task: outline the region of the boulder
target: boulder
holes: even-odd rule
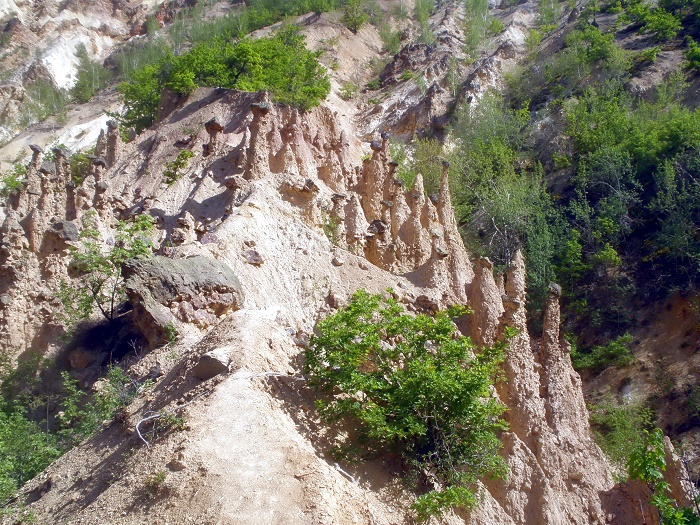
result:
[[[168,341],[168,328],[177,322],[192,322],[199,319],[206,319],[208,325],[216,318],[240,308],[243,297],[241,284],[231,268],[221,262],[210,258],[199,256],[186,259],[173,259],[157,256],[147,259],[137,259],[127,262],[124,268],[124,273],[126,280],[126,292],[133,307],[134,323],[153,348]],[[175,317],[185,311],[190,312],[190,316]],[[175,302],[180,304],[180,308],[171,308]],[[182,304],[187,304],[188,308],[183,308]]]
[[[208,380],[218,375],[229,371],[229,367],[231,362],[230,353],[230,348],[226,347],[221,347],[206,353],[202,355],[193,370],[193,375],[200,380]]]
[[[49,231],[57,237],[66,242],[76,242],[79,238],[79,229],[75,222],[66,220],[60,220],[50,224]]]

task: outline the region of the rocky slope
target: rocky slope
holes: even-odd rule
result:
[[[150,15],[158,25],[170,19],[186,4],[178,2],[159,3],[148,0],[123,0],[88,2],[77,0],[59,1],[3,0],[0,5],[0,143],[4,143],[26,128],[25,120],[34,123],[27,115],[30,102],[26,87],[38,81],[46,82],[58,89],[67,90],[75,85],[79,62],[76,52],[82,45],[91,59],[102,62],[120,45],[132,38],[136,40],[146,33],[146,21]],[[76,151],[85,147],[86,143],[78,144],[69,137],[55,137],[51,140],[74,147]],[[93,105],[93,112],[99,106],[101,110],[116,110],[103,102]],[[103,127],[108,118],[104,117],[100,123],[92,122],[88,128]],[[90,135],[90,143],[98,137],[95,133]],[[54,123],[51,132],[63,125]],[[84,108],[72,107],[72,111],[84,111]],[[84,118],[73,124],[85,124]],[[72,120],[73,115],[67,115],[67,119]],[[11,155],[10,162],[17,158]]]
[[[87,179],[77,189],[68,184],[58,151],[55,166],[43,166],[37,149],[25,189],[8,211],[3,228],[3,339],[17,335],[40,346],[47,344],[49,323],[26,310],[41,301],[28,293],[42,276],[46,295],[57,278],[65,276],[65,252],[88,209],[96,209],[105,227],[121,214],[147,212],[158,219],[161,253],[173,263],[201,256],[233,272],[240,283],[211,283],[205,298],[232,292],[240,297],[220,310],[182,291],[195,286],[183,284],[174,298],[144,301],[138,324],[146,335],[173,321],[186,337],[177,345],[178,361],[167,363],[163,350],[151,353],[137,367],[159,366],[167,371],[148,398],[129,410],[127,429],[115,423],[65,456],[27,487],[39,523],[140,523],[147,518],[179,523],[403,523],[406,497],[392,484],[389,467],[374,462],[342,469],[326,458],[323,436],[298,372],[301,338],[312,331],[314,322],[360,286],[378,292],[390,286],[410,309],[435,309],[451,302],[467,303],[475,310],[466,332],[482,345],[493,341],[505,325],[520,330],[511,346],[499,395],[508,405],[509,431],[502,436],[510,474],[507,482],[486,482],[481,505],[469,515],[450,517],[453,523],[638,523],[637,489],[631,496],[615,487],[604,457],[591,439],[580,382],[559,335],[558,288],[552,287],[541,343],[532,343],[525,324],[524,302],[526,287],[521,257],[497,283],[488,259],[471,264],[458,235],[445,182],[436,204],[422,195],[420,177],[409,191],[394,181],[384,139],[371,143],[372,157],[357,165],[361,148],[350,127],[324,106],[305,114],[270,104],[263,95],[199,90],[157,127],[124,146],[112,127]],[[146,445],[134,435],[136,424],[147,412],[182,405],[188,428]],[[182,179],[169,188],[161,182],[162,165],[177,153],[184,126],[199,130],[186,145],[196,154]],[[162,497],[151,500],[144,486],[148,475],[167,471]],[[338,219],[334,246],[321,230],[327,216]],[[134,274],[145,280],[154,268],[134,268]],[[206,360],[225,362],[215,377]],[[133,286],[131,293],[143,299],[146,286]],[[204,279],[186,268],[180,271],[190,280]],[[209,122],[210,134],[197,122]]]
[[[400,483],[401,469],[380,459],[346,466],[331,459],[327,431],[313,410],[313,392],[305,388],[299,359],[317,320],[342,305],[358,287],[379,293],[390,287],[409,311],[433,311],[453,303],[468,304],[474,312],[460,328],[480,345],[493,343],[508,325],[519,330],[510,347],[497,395],[508,405],[509,430],[502,435],[510,475],[506,481],[484,480],[481,504],[471,512],[449,515],[444,522],[480,524],[655,523],[644,486],[615,484],[604,456],[592,440],[580,378],[571,365],[568,345],[560,336],[559,287],[551,285],[542,334],[530,334],[526,324],[524,262],[519,254],[505,274],[496,276],[488,259],[471,260],[458,233],[445,173],[438,196],[426,198],[419,175],[411,189],[395,178],[386,131],[407,135],[441,120],[451,95],[439,86],[446,72],[438,63],[430,89],[413,97],[399,90],[374,113],[363,113],[335,98],[306,114],[270,103],[266,95],[200,88],[159,123],[126,145],[112,122],[100,136],[87,178],[79,185],[72,184],[61,149],[48,164],[40,147],[34,147],[24,189],[9,202],[2,215],[0,265],[0,343],[4,352],[21,357],[35,352],[56,357],[87,383],[106,358],[99,346],[84,346],[65,355],[56,342],[61,330],[55,293],[61,280],[69,279],[69,252],[90,213],[105,244],[113,243],[115,221],[145,212],[156,218],[155,257],[147,263],[129,266],[127,286],[136,328],[153,349],[138,351],[132,374],[157,378],[153,390],[130,406],[126,414],[56,462],[23,490],[38,523],[356,523],[379,524],[408,523],[411,497]],[[461,75],[474,92],[498,78],[488,76],[523,43],[515,38]],[[163,409],[184,417],[185,429],[141,438],[142,421]],[[168,187],[162,179],[166,166],[184,149],[194,153],[180,179]],[[517,36],[531,6],[525,3],[508,31]],[[411,61],[414,53],[425,56],[422,68],[433,60],[423,49],[404,49],[397,59]],[[175,345],[160,346],[171,324],[182,336]],[[667,476],[679,498],[685,496],[672,468]],[[448,56],[452,38],[449,30],[438,52]],[[432,20],[451,24],[449,7]],[[386,69],[384,82],[404,66]]]

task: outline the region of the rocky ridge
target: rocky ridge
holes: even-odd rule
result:
[[[27,487],[40,523],[99,523],[114,518],[120,523],[137,523],[155,515],[174,522],[264,523],[404,523],[406,505],[398,504],[388,467],[372,462],[353,467],[352,474],[325,458],[323,431],[309,407],[311,393],[297,387],[300,346],[319,316],[339,306],[359,287],[379,292],[390,286],[409,309],[434,310],[456,302],[473,308],[464,329],[479,345],[492,343],[508,325],[519,330],[511,345],[498,395],[509,407],[503,452],[511,469],[508,481],[485,481],[482,504],[470,513],[451,516],[448,522],[535,524],[576,523],[640,523],[638,500],[647,501],[640,486],[615,487],[606,459],[592,440],[579,377],[572,369],[566,342],[559,337],[559,288],[552,285],[541,342],[529,335],[525,321],[525,268],[519,254],[505,276],[495,276],[490,261],[481,258],[472,265],[457,230],[444,175],[440,194],[432,200],[424,195],[420,176],[409,190],[395,178],[385,135],[370,143],[371,156],[358,165],[362,149],[350,125],[325,105],[306,113],[272,104],[266,96],[200,88],[157,126],[124,145],[114,124],[100,139],[89,176],[77,187],[67,177],[61,150],[54,151],[54,164],[43,163],[41,148],[35,148],[25,187],[11,203],[2,226],[3,253],[0,262],[2,342],[5,349],[47,352],[59,328],[52,315],[56,308],[52,293],[58,280],[67,278],[68,247],[75,242],[87,212],[95,210],[99,230],[106,240],[116,219],[139,213],[151,213],[158,225],[156,244],[169,266],[184,268],[177,291],[166,298],[140,285],[129,288],[133,304],[157,303],[158,316],[139,315],[137,326],[147,334],[173,322],[184,337],[177,348],[182,360],[168,365],[161,350],[152,351],[135,369],[156,365],[170,369],[149,398],[131,408],[126,432],[131,434],[144,411],[181,406],[189,429],[145,446],[115,424],[63,457]],[[182,264],[204,257],[240,282],[231,288],[221,279],[187,295],[193,272]],[[145,496],[139,482],[156,469],[167,471],[166,495],[146,507],[136,505]],[[181,178],[171,186],[164,185],[160,173],[181,148],[195,153]],[[218,297],[234,292],[230,300],[198,303],[203,315],[182,315],[198,299],[211,299],[213,289]],[[211,360],[219,361],[221,373],[203,383],[200,378],[210,376]]]

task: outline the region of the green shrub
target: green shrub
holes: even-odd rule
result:
[[[571,355],[573,364],[576,369],[591,369],[597,371],[609,366],[626,366],[630,364],[634,361],[634,357],[628,347],[633,340],[633,336],[628,333],[617,338],[606,345],[596,346],[588,352],[582,352],[572,349]]]
[[[631,453],[642,445],[642,431],[652,428],[652,411],[638,404],[618,404],[610,397],[599,403],[590,407],[590,417],[596,441],[609,460],[613,468],[613,474],[617,481],[626,481],[628,476],[627,467]]]
[[[121,303],[125,300],[124,281],[122,266],[128,259],[151,256],[150,236],[153,230],[154,220],[150,215],[138,215],[128,222],[121,221],[117,224],[114,246],[106,248],[101,241],[99,232],[95,229],[90,216],[86,216],[83,220],[85,227],[81,232],[79,245],[71,248],[71,272],[75,277],[72,282],[62,281],[57,296],[63,305],[63,311],[60,315],[68,332],[81,320],[89,318],[96,308],[108,322],[114,319]]]
[[[539,31],[535,29],[531,29],[527,34],[525,40],[526,47],[529,52],[535,51],[541,43],[543,39],[543,34]]]
[[[662,8],[655,8],[645,20],[643,31],[648,32],[653,34],[655,39],[659,41],[667,41],[676,37],[678,33],[682,28],[681,22],[678,16],[668,12]]]
[[[700,45],[692,39],[689,35],[686,39],[687,47],[683,52],[686,62],[686,68],[700,70]]]
[[[666,469],[666,457],[663,432],[658,427],[651,430],[642,430],[641,444],[630,454],[628,469],[630,478],[645,482],[653,493],[649,503],[657,508],[659,513],[659,522],[668,525],[700,525],[700,519],[692,507],[679,507],[678,503],[672,496],[670,485],[665,481],[663,473]]]
[[[123,80],[136,82],[139,77],[143,75],[142,71],[148,67],[153,66],[166,59],[170,56],[170,52],[167,42],[162,38],[149,38],[144,40],[136,40],[123,47],[119,52],[117,56],[118,67],[120,75]]]
[[[675,38],[682,27],[681,21],[679,16],[667,11],[662,7],[652,9],[646,4],[639,2],[629,7],[627,13],[630,19],[634,22],[641,25],[639,32],[645,32],[652,33],[657,41],[666,41]]]
[[[403,81],[407,81],[412,79],[415,77],[415,73],[413,71],[409,70],[404,70],[401,75],[400,74],[399,80]]]
[[[541,30],[545,33],[550,32],[546,29],[547,26],[556,25],[556,22],[560,15],[561,11],[561,5],[559,1],[555,0],[539,0],[539,11],[537,19],[538,24],[541,26]]]
[[[61,454],[56,437],[44,432],[40,425],[26,417],[26,409],[18,404],[11,404],[0,398],[0,506],[4,506],[24,483],[38,474]]]
[[[167,476],[167,472],[165,470],[161,470],[147,476],[144,481],[144,486],[146,490],[151,498],[156,498],[162,494],[165,484]]]
[[[494,17],[492,17],[488,25],[488,30],[491,35],[495,36],[501,33],[505,30],[505,27],[501,21]]]
[[[171,321],[166,324],[165,329],[165,339],[168,344],[174,344],[177,340],[179,336],[179,332],[177,328],[174,323]]]
[[[26,175],[27,169],[26,167],[20,164],[15,164],[9,172],[1,176],[0,181],[3,185],[0,189],[0,197],[7,199],[6,198],[17,193],[23,186],[22,178]]]
[[[193,152],[189,150],[180,150],[174,161],[166,163],[163,178],[166,184],[169,186],[173,184],[183,176],[183,171],[186,167],[190,158],[194,156]]]
[[[652,63],[656,62],[657,56],[661,49],[658,45],[650,48],[645,49],[640,52],[640,56],[643,61]]]
[[[166,88],[176,93],[189,94],[198,86],[212,86],[249,91],[267,90],[272,92],[277,101],[307,110],[319,104],[330,92],[330,82],[318,59],[321,53],[309,51],[305,46],[305,38],[295,26],[288,26],[272,37],[253,40],[246,39],[233,43],[221,40],[210,43],[200,43],[188,52],[178,56],[167,53],[155,64],[148,65],[132,73],[129,79],[118,87],[123,96],[125,109],[121,118],[124,125],[139,132],[151,125],[156,117],[161,92]]]
[[[407,183],[408,187],[413,184],[416,174],[420,173],[423,178],[424,187],[427,195],[434,194],[439,192],[442,175],[443,163],[444,158],[443,153],[443,146],[439,141],[433,138],[425,138],[423,139],[417,139],[413,142],[411,159],[400,166],[398,176]]]
[[[77,382],[66,373],[63,374],[62,390],[50,396],[52,405],[57,403],[60,409],[55,420],[39,421],[32,418],[32,411],[42,415],[49,412],[42,407],[49,402],[48,398],[35,394],[35,387],[40,380],[40,373],[47,364],[45,360],[29,360],[13,368],[7,363],[0,363],[0,382],[1,386],[0,407],[0,507],[4,505],[24,483],[38,474],[61,455],[97,430],[103,422],[115,416],[121,408],[126,406],[144,389],[150,386],[150,381],[138,382],[133,380],[118,366],[110,366],[99,392],[92,397],[77,388]]]
[[[487,34],[487,30],[489,18],[487,0],[467,0],[465,3],[465,18],[463,23],[464,39],[464,51],[468,59],[475,59]]]
[[[557,152],[553,152],[552,157],[555,169],[565,169],[571,167],[571,161],[568,155],[564,154],[561,154]]]
[[[421,486],[441,487],[426,491],[413,506],[420,520],[424,520],[454,506],[468,508],[476,505],[475,483],[484,476],[504,476],[507,470],[504,461],[498,454],[500,443],[496,434],[506,426],[500,417],[505,407],[490,394],[504,356],[504,344],[478,350],[468,338],[457,335],[452,319],[462,314],[465,309],[455,308],[432,315],[407,315],[396,301],[360,290],[354,294],[347,306],[320,322],[306,352],[305,373],[309,374],[309,384],[327,394],[316,403],[322,417],[328,421],[343,420],[350,422],[357,433],[357,443],[377,453],[390,452],[398,454],[409,468],[413,479]]]
[[[56,116],[59,123],[63,123],[65,121],[68,102],[69,98],[66,92],[54,86],[51,82],[44,80],[38,80],[25,87],[26,98],[21,110],[21,114],[18,122],[21,127],[26,127],[37,122],[41,122],[52,116]]]
[[[342,85],[339,93],[341,98],[346,101],[350,100],[356,96],[358,92],[359,88],[355,83],[351,82],[347,82]]]
[[[435,8],[435,0],[416,0],[414,6],[414,19],[420,24],[427,23],[432,13]]]
[[[384,46],[384,51],[392,55],[394,55],[398,53],[401,47],[401,31],[393,31],[390,26],[386,24],[382,24],[379,28],[379,34]]]
[[[90,152],[86,153],[77,153],[70,156],[69,161],[71,173],[71,179],[77,184],[81,184],[84,179],[87,175],[90,167],[90,161],[87,156]]]
[[[341,20],[344,25],[354,33],[357,33],[358,30],[368,22],[370,17],[366,11],[367,6],[365,0],[346,0],[342,9],[343,14]]]
[[[368,90],[379,90],[381,87],[381,81],[378,79],[374,79],[370,81],[369,81],[366,86]]]

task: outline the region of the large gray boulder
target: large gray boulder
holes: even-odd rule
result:
[[[219,261],[210,258],[199,256],[186,259],[174,259],[159,256],[147,259],[136,259],[127,262],[123,270],[126,281],[126,292],[133,307],[134,323],[147,339],[152,347],[164,344],[178,323],[192,323],[204,328],[217,322],[219,317],[240,308],[243,296],[240,282],[230,267]]]

